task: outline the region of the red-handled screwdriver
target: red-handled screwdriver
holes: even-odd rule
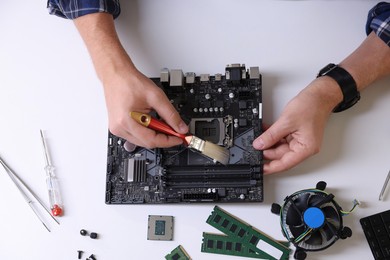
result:
[[[144,126],[159,132],[169,135],[175,136],[181,138],[187,146],[187,147],[200,153],[208,157],[213,160],[225,165],[229,163],[230,155],[229,150],[224,147],[218,145],[202,139],[191,134],[186,134],[186,135],[178,133],[168,125],[165,123],[152,117],[148,114],[130,111],[129,114],[131,118],[132,118],[140,124]]]

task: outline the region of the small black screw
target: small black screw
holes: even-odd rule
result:
[[[82,236],[86,236],[88,232],[86,230],[82,229],[81,228],[80,233]]]
[[[90,237],[92,239],[96,239],[98,236],[98,234],[94,232],[91,232]]]
[[[77,251],[78,253],[78,259],[81,259],[82,257],[83,251],[79,250]]]

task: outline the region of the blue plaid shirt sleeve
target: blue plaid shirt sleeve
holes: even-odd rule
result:
[[[50,14],[69,19],[74,19],[87,14],[95,13],[104,12],[112,14],[114,18],[118,17],[120,13],[120,5],[119,0],[48,0],[47,5],[48,10]]]
[[[379,3],[375,6],[369,11],[368,16],[366,27],[366,31],[367,35],[373,31],[390,47],[390,3],[382,2],[380,3]]]

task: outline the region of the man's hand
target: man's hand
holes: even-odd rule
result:
[[[178,113],[168,99],[163,91],[159,88],[149,79],[141,73],[136,70],[130,70],[121,75],[114,75],[104,83],[105,94],[108,113],[110,130],[113,134],[123,137],[132,143],[140,146],[149,148],[160,147],[168,147],[181,144],[182,140],[176,137],[158,133],[139,124],[129,117],[129,111],[143,112],[147,113],[153,110],[157,111],[160,116],[171,126],[177,131],[184,134],[188,132],[188,128],[181,119]]]
[[[340,103],[343,98],[341,90],[336,81],[327,76],[316,79],[299,93],[296,97],[291,100],[285,108],[280,117],[273,125],[253,142],[253,148],[263,150],[265,159],[270,160],[264,166],[264,173],[268,174],[288,170],[310,156],[319,152],[326,122],[334,107]],[[386,76],[390,75],[390,47],[384,42],[372,31],[358,48],[342,61],[339,65],[348,71],[355,80],[358,90],[361,91],[375,81]]]
[[[187,133],[188,128],[182,120],[179,115],[162,90],[156,86],[153,82],[137,70],[130,58],[122,46],[116,32],[112,15],[105,13],[95,13],[80,17],[74,20],[75,24],[87,47],[95,67],[98,76],[103,84],[109,119],[109,127],[111,132],[116,135],[126,139],[130,142],[137,145],[149,148],[174,146],[182,143],[181,139],[156,132],[137,123],[129,116],[129,111],[144,112],[149,112],[154,110],[176,131],[183,134]]]
[[[264,173],[267,174],[284,171],[289,169],[301,162],[305,159],[319,152],[321,146],[325,125],[332,110],[342,99],[341,92],[335,81],[329,78],[324,77],[315,80],[287,104],[279,119],[268,129],[264,133],[254,140],[253,145],[255,149],[263,150],[264,157],[267,161],[264,165]],[[330,96],[331,90],[334,87],[336,95]]]

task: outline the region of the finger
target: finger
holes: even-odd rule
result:
[[[131,129],[131,134],[129,133],[130,137],[128,141],[138,145],[149,149],[158,147],[161,148],[166,148],[182,144],[183,140],[174,136],[171,136],[160,133],[136,123]]]
[[[131,153],[135,151],[138,146],[128,141],[126,141],[123,146],[127,152]]]
[[[146,141],[144,140],[148,140],[143,133],[145,132],[143,131],[150,131],[149,135],[154,134],[155,134],[152,130],[148,129],[134,120],[128,115],[125,116],[118,121],[116,122],[110,122],[110,129],[111,133],[117,136],[125,139],[131,143],[135,145],[143,147],[147,147],[148,145]]]
[[[295,166],[309,157],[315,154],[316,149],[314,149],[310,146],[308,146],[293,139],[288,145],[288,151],[285,151],[286,147],[281,148],[281,149],[270,156],[276,156],[274,160],[270,159],[270,161],[264,165],[263,169],[265,174],[269,174],[284,171],[289,169]],[[278,156],[282,156],[279,159]]]
[[[115,135],[122,138],[135,145],[145,147],[145,143],[141,139],[137,138],[133,135],[134,132],[138,132],[134,129],[140,128],[141,129],[137,131],[142,131],[142,128],[146,128],[134,122],[136,124],[132,124],[129,122],[121,122],[123,123],[113,128],[110,127],[110,132]],[[131,131],[127,130],[129,129],[133,129]]]
[[[283,127],[277,122],[276,122],[258,137],[254,140],[252,145],[255,149],[262,150],[266,149],[270,147],[271,147],[277,143],[290,133],[287,128]]]
[[[275,147],[270,149],[263,150],[263,155],[265,159],[270,160],[277,160],[283,157],[283,155],[290,151],[289,144],[287,143],[281,143]]]
[[[141,147],[150,148],[157,148],[155,147],[165,148],[174,146],[182,144],[183,140],[174,136],[170,136],[157,132],[142,125],[137,122],[129,116],[126,120],[122,120],[119,129],[117,127],[115,132],[112,131],[112,133],[125,139],[131,143]]]
[[[175,146],[180,145],[183,143],[183,140],[179,138],[174,136],[170,136],[163,134],[158,133],[153,141],[152,145],[151,143],[152,148],[158,147],[161,148],[167,148]]]
[[[159,105],[154,107],[154,108],[161,118],[177,132],[182,133],[180,134],[185,134],[189,131],[188,127],[182,119],[177,111],[162,91],[159,91],[158,95],[155,96],[155,100],[151,100],[151,104],[157,104]]]
[[[129,133],[125,134],[126,138],[125,139],[133,145],[139,146],[150,149],[155,148],[166,148],[179,145],[183,143],[183,142],[184,141],[179,138],[173,136],[169,136],[161,133],[158,133],[153,130],[145,128],[143,128],[140,133],[142,137],[140,138],[139,139],[138,134],[134,135]]]
[[[272,160],[267,163],[263,165],[263,170],[264,174],[271,174],[288,170],[295,166],[307,158],[307,155],[297,153],[290,151],[286,153],[279,159],[273,160]]]

